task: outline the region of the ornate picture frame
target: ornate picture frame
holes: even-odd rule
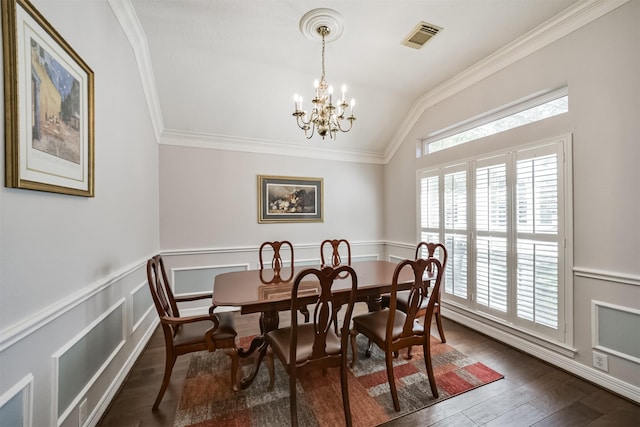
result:
[[[324,218],[323,213],[323,178],[315,178],[272,176],[258,175],[258,223],[267,223],[308,222],[323,222]]]
[[[3,49],[5,102],[5,187],[26,189],[89,197],[94,197],[94,74],[92,70],[34,6],[27,0],[2,0]]]

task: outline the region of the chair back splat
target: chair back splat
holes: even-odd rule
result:
[[[442,280],[443,268],[439,260],[435,258],[421,258],[416,260],[405,260],[399,263],[394,270],[388,308],[383,310],[360,315],[353,318],[353,329],[351,336],[353,359],[353,365],[357,364],[357,356],[356,335],[360,333],[368,338],[370,344],[374,343],[384,351],[389,385],[395,410],[399,412],[400,406],[394,377],[393,364],[394,356],[398,354],[400,349],[409,348],[414,345],[422,345],[427,373],[434,398],[438,398],[438,391],[433,372],[430,349],[430,326]],[[404,311],[398,310],[398,279],[401,272],[407,268],[413,269],[413,279],[409,286],[407,302]],[[433,282],[433,290],[428,296],[427,290],[429,282]],[[370,346],[365,354],[370,356]],[[402,283],[403,287],[407,287],[408,283]],[[419,322],[422,313],[423,323]],[[426,302],[426,309],[422,310]]]
[[[335,268],[340,265],[345,265],[342,255],[346,255],[346,265],[351,265],[351,252],[350,243],[345,239],[327,239],[322,242],[320,246],[321,260],[322,266],[330,265]],[[330,247],[331,251],[330,257],[331,263],[326,262],[329,257],[330,256],[324,257],[329,254],[327,249]],[[337,317],[336,316],[334,326],[335,332],[338,333]]]
[[[271,268],[274,273],[272,280],[265,280],[264,284],[279,283],[282,281],[288,281],[293,277],[294,267],[294,249],[292,243],[286,240],[281,241],[266,241],[260,245],[259,252],[260,271],[264,270],[266,253],[267,253],[269,249],[273,252],[271,262]],[[282,256],[282,252],[288,252],[290,256],[290,275],[286,277],[281,277],[281,272],[284,266],[284,261]],[[299,309],[305,318],[305,322],[309,322],[309,312],[306,306]]]
[[[273,251],[273,255],[271,261],[271,268],[274,270],[281,270],[284,265],[281,250],[286,251],[288,250],[290,255],[290,264],[292,268],[294,265],[294,251],[293,246],[290,241],[269,241],[262,243],[259,249],[259,253],[260,269],[263,270],[264,268],[264,253],[268,247]]]
[[[320,250],[321,252],[321,263],[323,266],[328,265],[335,267],[339,265],[345,264],[342,257],[341,252],[347,255],[347,260],[346,265],[351,265],[351,250],[349,242],[345,239],[335,239],[331,240],[327,239],[322,242]],[[331,256],[330,254],[331,263],[328,263],[326,259],[330,257],[325,258],[326,247],[331,246]]]
[[[208,314],[183,317],[179,314],[178,303],[200,299],[211,298],[211,293],[181,298],[176,298],[173,293],[167,277],[163,261],[161,255],[156,255],[147,261],[147,276],[149,288],[159,317],[165,340],[165,369],[162,383],[152,409],[157,409],[169,384],[172,370],[178,356],[196,351],[223,349],[231,359],[231,387],[237,391],[237,380],[238,356],[235,340],[237,334],[234,323],[233,314],[229,313],[214,314],[215,305],[211,306]]]
[[[314,268],[305,269],[296,276],[293,286],[291,301],[291,312],[295,313],[315,298],[316,305],[312,315],[313,323],[298,324],[297,316],[291,316],[291,326],[267,333],[267,340],[270,346],[267,355],[267,362],[271,379],[270,388],[274,386],[273,354],[275,353],[289,374],[290,392],[291,425],[297,426],[296,380],[298,368],[307,367],[321,368],[340,367],[340,372],[344,414],[346,425],[351,426],[351,415],[349,403],[347,376],[347,350],[350,324],[357,290],[357,277],[355,271],[349,266],[330,267],[325,265],[321,270]],[[318,282],[318,295],[312,298],[306,293],[298,296],[301,283]],[[331,326],[336,321],[340,307],[346,303],[347,307],[341,328],[342,333],[339,338]],[[332,287],[336,280],[344,281],[351,279],[350,292],[332,293]]]
[[[436,258],[442,263],[443,274],[446,269],[446,265],[448,257],[447,248],[441,243],[423,242],[418,243],[415,252],[415,259],[428,258]],[[446,342],[440,309],[441,295],[442,294],[438,293],[434,308],[434,314],[439,334],[442,342]],[[399,291],[397,294],[397,309],[406,312],[408,304],[409,291]],[[381,303],[382,307],[389,307],[390,297],[387,293],[381,297]],[[418,317],[426,313],[426,307],[427,299],[425,295],[422,305],[419,306]],[[430,284],[430,280],[426,280],[427,288]],[[408,354],[411,358],[411,347]]]
[[[426,258],[430,258],[437,257],[441,262],[443,268],[446,268],[447,258],[448,260],[448,254],[446,248],[443,243],[437,243],[427,242],[421,241],[416,247],[415,255],[414,259]],[[436,257],[436,250],[440,251]],[[423,252],[426,250],[426,253]]]

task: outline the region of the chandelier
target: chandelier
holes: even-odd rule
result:
[[[327,83],[325,75],[325,45],[327,37],[333,36],[332,41],[340,36],[342,28],[341,16],[336,12],[330,9],[315,9],[304,15],[300,23],[301,31],[310,38],[320,36],[322,40],[322,72],[320,80],[315,80],[314,85],[315,89],[312,101],[312,109],[310,115],[303,107],[303,98],[295,94],[294,99],[295,109],[293,113],[299,128],[303,130],[307,139],[311,139],[316,131],[324,139],[327,135],[334,141],[338,132],[347,132],[351,130],[353,123],[356,119],[353,113],[355,100],[351,99],[349,104],[345,99],[346,85],[342,86],[342,96],[334,102],[333,87]],[[338,31],[332,33],[332,27]]]

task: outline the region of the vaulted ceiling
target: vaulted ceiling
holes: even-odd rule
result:
[[[455,84],[474,75],[479,79],[498,68],[488,66],[509,54],[514,61],[519,53],[526,54],[532,50],[531,41],[544,39],[545,35],[601,2],[597,0],[365,0],[336,1],[276,0],[271,1],[231,0],[206,1],[200,0],[120,0],[120,4],[127,4],[131,22],[138,26],[138,58],[147,61],[146,77],[150,101],[156,105],[155,124],[160,141],[243,150],[292,154],[307,153],[311,156],[377,163],[385,163],[403,139],[403,134],[421,112],[425,99],[445,90],[455,91]],[[309,141],[295,124],[293,94],[298,92],[307,100],[312,99],[313,81],[321,75],[321,43],[304,37],[299,28],[301,16],[317,7],[332,8],[344,17],[344,30],[340,38],[326,45],[326,79],[336,87],[348,84],[347,96],[356,98],[356,121],[351,132],[338,135],[335,141],[315,136]],[[420,49],[407,48],[401,42],[421,20],[443,29]]]

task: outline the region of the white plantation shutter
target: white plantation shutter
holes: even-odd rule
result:
[[[439,175],[429,175],[423,174],[420,181],[421,207],[421,226],[420,241],[431,242],[440,242],[440,210]]]
[[[424,176],[421,180],[421,227],[424,232],[433,232],[438,233],[440,224],[439,195],[439,178],[436,174],[435,176]]]
[[[555,329],[558,327],[558,250],[556,243],[548,243],[522,239],[518,239],[517,292],[517,313],[518,317]]]
[[[530,151],[518,156],[516,175],[517,183],[517,297],[518,317],[555,329],[558,329],[558,261],[559,232],[558,227],[559,196],[558,191],[558,153],[547,154],[539,151]]]
[[[478,314],[501,320],[510,326],[561,342],[565,340],[565,322],[568,317],[565,290],[572,273],[566,257],[571,257],[571,250],[565,247],[567,222],[571,215],[570,188],[564,177],[571,176],[570,163],[566,158],[570,152],[570,135],[482,158],[470,160],[463,164],[443,165],[438,169],[420,175],[421,241],[444,241],[449,256],[445,273],[443,299]]]
[[[445,291],[458,297],[466,299],[467,295],[468,230],[467,217],[467,170],[457,170],[444,175],[444,185],[443,198],[444,212],[443,216],[445,245],[448,250],[448,259],[446,271],[447,279],[445,285]]]
[[[476,183],[475,203],[476,226],[476,294],[477,303],[484,307],[502,312],[507,312],[508,304],[508,284],[507,244],[508,210],[506,157],[498,159],[499,163],[477,168],[475,177]]]

